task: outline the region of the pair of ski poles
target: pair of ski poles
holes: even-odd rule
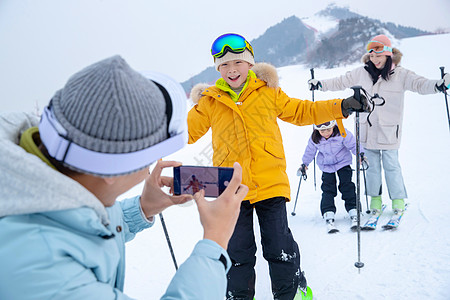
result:
[[[296,197],[293,210],[291,213],[292,217],[296,215],[296,212],[295,212],[298,199],[299,192],[302,179],[306,181],[307,177],[306,172],[306,168],[304,168],[304,164],[303,163],[301,169],[298,170],[297,175],[298,176],[300,176]],[[365,172],[368,168],[369,167],[367,163],[364,158],[363,153],[360,154],[362,164],[361,170],[363,171],[363,176],[365,189],[366,207],[367,208],[366,213],[369,214],[370,212],[368,201],[367,188],[366,177]]]

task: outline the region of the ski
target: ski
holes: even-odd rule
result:
[[[398,228],[399,225],[403,215],[407,208],[407,204],[406,204],[404,209],[400,211],[394,211],[394,214],[386,224],[381,227],[385,230],[390,230]]]
[[[334,224],[334,220],[328,220],[326,221],[327,227],[327,232],[330,234],[339,232],[339,231]]]
[[[370,230],[375,230],[379,219],[386,207],[386,205],[382,205],[381,211],[377,212],[378,211],[372,211],[371,216],[367,221],[361,228],[363,230],[369,231]]]
[[[358,227],[357,217],[353,218],[351,220],[351,225],[350,230],[352,231],[356,231]]]

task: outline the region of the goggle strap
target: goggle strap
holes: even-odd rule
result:
[[[83,171],[107,176],[125,174],[142,168],[165,156],[169,155],[184,147],[188,140],[186,116],[186,95],[181,85],[172,78],[162,73],[148,71],[143,73],[144,76],[155,83],[162,93],[166,102],[166,110],[168,126],[168,134],[169,138],[154,145],[148,148],[129,153],[114,154],[97,152],[84,148],[70,140],[67,136],[67,132],[54,115],[51,103],[44,110],[39,128],[41,139],[45,144],[50,155],[59,161],[65,163]]]
[[[169,131],[169,124],[172,117],[172,104],[170,96],[166,89],[160,84],[157,82],[152,80],[162,93],[164,97],[166,103],[166,107],[167,125],[167,132],[168,136],[170,136]]]
[[[162,92],[165,98],[166,102],[170,102],[170,104],[166,106],[166,112],[171,112],[170,117],[168,114],[168,121],[169,123],[168,128],[169,136],[171,136],[179,134],[183,134],[187,144],[188,136],[187,132],[186,111],[187,109],[186,104],[187,100],[185,91],[179,83],[172,78],[162,73],[157,72],[153,71],[145,71],[141,72],[144,76],[154,82],[160,89],[163,88]]]
[[[46,146],[48,153],[56,160],[74,167],[85,172],[107,176],[124,174],[139,170],[149,165],[162,157],[173,153],[185,146],[185,139],[182,134],[176,135],[158,143],[148,148],[133,152],[113,154],[114,153],[103,153],[94,151],[84,148],[68,139],[65,131],[59,132],[57,128],[62,127],[60,123],[55,118],[51,108],[45,107],[39,127],[40,136],[42,141]]]
[[[373,52],[378,53],[376,54],[382,53],[386,51],[391,52],[393,51],[391,47],[385,46],[384,45],[383,50],[377,51],[374,49],[372,47],[370,50],[369,48],[367,52],[369,53]]]
[[[248,51],[248,48],[247,47],[239,49],[233,49],[226,45],[223,50],[219,53],[215,55],[213,55],[213,57],[218,58],[220,58],[224,56],[229,52],[231,53],[238,54],[242,53],[247,49]]]
[[[367,52],[369,53],[373,51],[373,52],[377,53],[381,53],[385,51],[393,52],[391,51],[393,51],[392,47],[387,46],[383,43],[379,41],[373,40],[372,40],[368,42],[367,47]],[[383,51],[376,51],[372,49],[374,48],[370,48],[369,50],[369,45],[372,43],[377,43],[383,45]]]

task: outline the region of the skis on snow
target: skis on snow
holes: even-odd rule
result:
[[[406,204],[404,209],[402,210],[395,210],[393,215],[388,222],[384,225],[381,227],[385,230],[390,230],[398,228],[399,225],[403,215],[407,208],[407,204]]]
[[[383,213],[387,205],[383,205],[381,210],[380,211],[376,211],[376,210],[372,212],[370,217],[362,227],[361,229],[367,231],[375,230],[377,226],[380,217]],[[393,215],[392,216],[386,224],[382,226],[382,229],[387,230],[397,229],[403,216],[407,208],[407,203],[404,210],[395,210]]]
[[[366,231],[371,231],[376,230],[379,220],[386,208],[385,203],[380,210],[373,210],[370,215],[369,219],[365,223],[365,224],[361,226],[361,230]],[[398,228],[401,220],[406,210],[408,205],[406,204],[404,210],[396,210],[391,217],[387,223],[380,227],[384,230],[392,230]],[[338,233],[339,229],[335,226],[334,219],[326,220],[327,232],[328,234]],[[352,232],[357,230],[357,219],[351,219],[351,224],[350,228]]]
[[[351,217],[351,228],[350,226],[351,231],[357,231],[358,227],[357,216],[353,216],[355,217]]]
[[[339,229],[337,229],[334,223],[334,220],[332,219],[330,219],[326,221],[327,228],[327,232],[330,234],[339,232]]]
[[[378,221],[380,217],[383,213],[386,207],[386,205],[382,205],[382,206],[381,210],[373,210],[370,217],[366,222],[361,228],[361,230],[369,231],[371,230],[375,230],[377,226]]]
[[[335,226],[334,219],[328,219],[330,220],[326,220],[327,232],[328,233],[330,234],[339,232],[339,229]],[[352,231],[356,231],[357,229],[357,221],[356,216],[353,218],[351,218],[351,223],[350,230]]]

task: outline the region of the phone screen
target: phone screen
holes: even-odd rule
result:
[[[215,167],[193,166],[182,166],[178,167],[174,167],[174,195],[187,194],[194,194],[202,189],[205,190],[205,197],[218,197],[227,187],[232,177],[234,169],[225,167]]]

